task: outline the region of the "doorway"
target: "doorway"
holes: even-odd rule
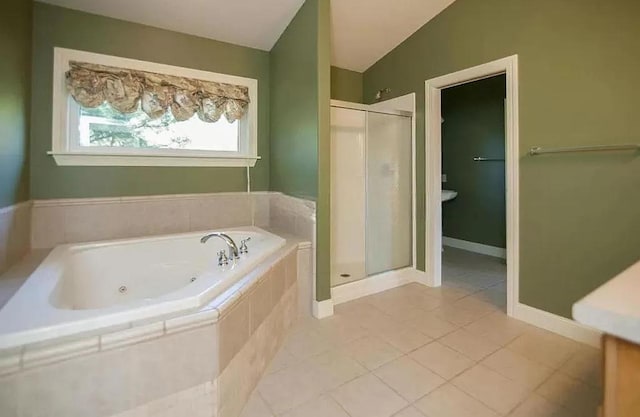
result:
[[[442,284],[467,294],[471,294],[501,310],[506,308],[506,271],[505,124],[506,76],[503,74],[441,89],[442,135],[442,213],[443,249],[442,254]]]
[[[504,169],[505,175],[506,239],[506,312],[513,316],[515,307],[518,303],[519,240],[518,161],[518,88],[517,57],[516,55],[425,81],[425,186],[426,230],[425,253],[426,285],[439,287],[442,283],[442,248],[443,244],[442,207],[442,93],[445,89],[492,77],[503,75],[506,83],[505,118],[505,142]],[[487,157],[481,154],[476,157]]]

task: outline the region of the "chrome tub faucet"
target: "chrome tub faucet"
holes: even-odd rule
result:
[[[217,237],[223,240],[227,245],[229,249],[229,260],[239,259],[240,255],[240,252],[235,242],[228,234],[219,232],[214,232],[206,235],[201,238],[200,241],[202,244],[206,243],[209,239],[213,237]]]

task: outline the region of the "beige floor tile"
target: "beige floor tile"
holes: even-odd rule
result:
[[[441,298],[429,296],[423,289],[416,286],[411,286],[407,285],[393,289],[368,297],[369,303],[379,308],[388,314],[392,315],[398,310],[408,307],[417,308],[428,311],[437,307],[443,302]]]
[[[416,307],[409,304],[403,305],[385,312],[387,314],[395,320],[401,323],[410,321],[418,319],[429,314],[429,310],[420,307]]]
[[[557,406],[551,403],[545,399],[535,394],[530,396],[513,411],[507,417],[574,417],[572,413],[567,410]]]
[[[342,314],[346,319],[369,331],[374,333],[377,332],[391,329],[397,326],[398,322],[377,308],[369,304],[364,303],[360,303],[352,310],[348,310],[346,313]]]
[[[393,415],[393,417],[425,417],[418,409],[412,406],[410,406]]]
[[[406,308],[407,306],[414,307],[408,301],[409,296],[399,292],[396,288],[365,297],[364,300],[369,304],[375,307],[385,313],[388,314],[395,312],[396,310]]]
[[[492,410],[484,404],[465,393],[451,384],[445,384],[431,393],[416,402],[414,406],[420,410],[426,417],[499,417],[499,414]]]
[[[441,338],[439,342],[454,349],[472,359],[477,361],[482,359],[501,348],[500,346],[484,339],[483,337],[475,335],[463,329],[460,329]]]
[[[598,387],[602,387],[602,351],[598,349],[587,346],[584,346],[579,348],[577,352],[564,364],[560,368],[561,372],[591,385]]]
[[[454,307],[462,309],[476,314],[480,317],[494,312],[501,311],[499,307],[475,297],[474,295],[459,300],[452,304]]]
[[[530,326],[525,323],[507,316],[502,312],[496,312],[480,318],[480,319],[464,327],[466,330],[476,335],[485,337],[486,339],[503,346],[509,343],[519,336],[525,333]]]
[[[479,315],[475,312],[459,308],[451,304],[447,304],[435,309],[431,312],[437,317],[452,323],[458,326],[463,326],[467,325],[476,321],[482,317],[482,315]]]
[[[553,373],[552,369],[526,358],[507,349],[501,349],[483,360],[481,364],[508,378],[533,390],[549,377]]]
[[[307,329],[301,329],[303,330],[291,334],[285,343],[284,347],[295,357],[299,359],[304,359],[322,353],[331,349],[335,346],[327,340],[327,339],[313,330]]]
[[[379,337],[397,349],[404,353],[407,353],[417,349],[425,345],[433,340],[432,338],[420,332],[414,328],[406,325],[401,325],[394,329],[384,332],[378,334]]]
[[[371,316],[366,318],[362,325],[370,334],[375,335],[381,332],[385,332],[396,328],[402,323],[381,312],[382,315],[376,318]]]
[[[327,395],[323,395],[304,404],[282,415],[284,417],[350,417],[344,410],[334,399]]]
[[[305,330],[312,330],[318,323],[320,321],[312,317],[300,317],[293,323],[291,328],[289,331],[289,336]]]
[[[349,320],[343,316],[339,316],[335,315],[325,319],[317,320],[317,324],[314,326],[314,330],[332,344],[338,346],[347,343],[356,339],[367,335],[368,331],[352,320]]]
[[[338,304],[334,306],[334,315],[339,316],[347,316],[351,315],[356,314],[360,311],[365,308],[374,308],[366,302],[364,298],[360,298],[344,303]]]
[[[489,303],[495,306],[500,307],[505,307],[507,302],[507,296],[506,289],[502,288],[502,286],[492,286],[474,294],[475,297],[481,300]]]
[[[325,391],[330,384],[326,374],[319,371],[315,365],[305,362],[276,372],[263,377],[258,386],[258,389],[262,397],[274,413],[280,414],[290,410],[318,396]]]
[[[517,338],[507,345],[507,348],[523,356],[552,368],[556,369],[563,365],[577,350],[579,346],[578,343],[544,330],[531,327],[522,335]]]
[[[440,297],[436,297],[429,294],[423,291],[409,293],[405,291],[405,293],[402,297],[401,300],[406,304],[423,309],[428,311],[438,307],[445,301]]]
[[[416,294],[412,300],[412,303],[416,306],[426,311],[430,311],[442,305],[445,301],[440,297],[438,297],[423,293],[419,293],[421,294]]]
[[[553,403],[564,407],[584,417],[592,417],[596,415],[597,408],[601,402],[601,391],[576,379],[564,375],[564,374],[557,372],[541,385],[536,391],[536,393]]]
[[[434,288],[429,288],[427,294],[428,296],[439,298],[446,302],[454,302],[467,296],[473,292],[466,289],[456,287],[452,287],[444,285],[443,286]]]
[[[244,408],[241,414],[241,417],[273,417],[273,414],[256,389],[252,394]]]
[[[420,332],[425,334],[433,338],[438,338],[443,336],[456,330],[457,326],[449,322],[437,317],[433,314],[429,314],[429,315],[407,322],[408,325],[414,327]]]
[[[390,388],[372,374],[367,374],[352,381],[344,385],[332,392],[333,397],[347,412],[352,417],[389,417],[407,406],[407,402]]]
[[[475,293],[479,291],[485,287],[473,282],[469,279],[463,279],[467,277],[461,276],[458,277],[446,276],[443,275],[443,286],[446,286],[450,288],[454,288],[468,291],[470,295]]]
[[[334,306],[334,316],[332,317],[348,322],[366,329],[366,327],[362,324],[380,317],[389,317],[380,310],[364,301],[364,298],[354,300]]]
[[[467,296],[470,296],[477,292],[481,289],[475,284],[470,282],[457,279],[455,281],[450,279],[449,277],[443,277],[443,281],[442,283],[443,287],[465,291],[467,292]],[[457,300],[451,300],[450,304],[458,301],[462,299],[461,298]]]
[[[276,354],[269,365],[265,374],[269,374],[294,365],[298,364],[301,360],[290,353],[286,348],[282,347]]]
[[[501,310],[500,296],[504,291],[504,267],[493,260],[471,254],[467,264],[448,266],[453,271],[445,285],[438,289],[412,284],[337,306],[335,316],[322,320],[308,320],[298,323],[259,385],[259,396],[251,399],[241,417],[271,417],[275,415],[289,417],[496,417],[502,415],[512,417],[592,417],[596,401],[583,401],[588,396],[600,399],[596,383],[600,374],[598,367],[599,352],[508,317]],[[463,251],[455,256],[468,257]]]
[[[381,380],[407,400],[412,402],[427,394],[439,386],[445,383],[445,380],[433,372],[424,367],[414,360],[406,356],[403,356],[379,368],[374,372]]]
[[[323,374],[326,379],[328,388],[334,388],[362,375],[368,373],[367,369],[351,357],[340,351],[332,350],[310,358],[307,361],[317,367],[318,373]]]
[[[474,365],[473,361],[462,354],[452,349],[437,342],[433,342],[411,353],[409,356],[424,366],[433,371],[447,380],[452,378]]]
[[[527,397],[529,390],[524,387],[488,368],[481,365],[476,365],[452,380],[452,383],[465,392],[495,410],[502,414],[506,414],[512,410]]]
[[[374,369],[401,356],[403,353],[388,343],[377,337],[371,336],[367,336],[351,342],[344,346],[342,350],[370,370]]]

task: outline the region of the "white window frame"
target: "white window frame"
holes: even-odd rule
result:
[[[258,80],[253,79],[119,57],[57,47],[54,50],[53,92],[52,149],[48,154],[52,155],[58,165],[71,166],[162,166],[253,167],[259,158],[257,152],[257,124]],[[70,134],[71,128],[77,127],[80,107],[71,97],[65,85],[65,74],[70,68],[69,61],[77,61],[158,73],[210,81],[246,86],[249,90],[250,103],[246,114],[239,122],[238,151],[210,151],[167,149],[102,148],[88,149],[79,148]]]

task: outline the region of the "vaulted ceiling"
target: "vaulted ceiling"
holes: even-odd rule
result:
[[[155,0],[41,0],[48,3],[96,14],[245,46],[266,50],[270,50],[305,0],[183,0],[179,1]],[[346,69],[362,72],[371,66],[453,2],[455,0],[333,0],[331,4],[332,64]]]
[[[43,2],[105,16],[217,40],[264,50],[270,50],[305,0],[148,0],[42,0]]]
[[[451,4],[455,0],[333,0],[331,5],[332,31],[332,61],[336,66],[360,72],[364,71],[405,40],[417,30]]]

